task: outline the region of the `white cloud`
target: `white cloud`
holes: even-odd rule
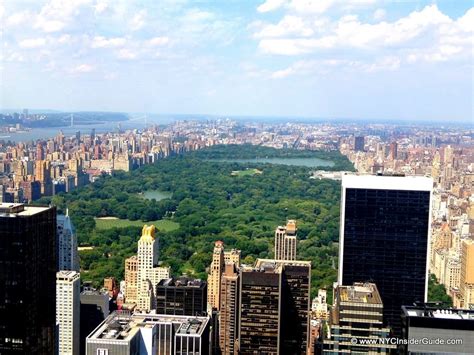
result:
[[[302,36],[310,36],[315,32],[301,17],[289,15],[286,15],[278,24],[274,25],[271,24],[263,26],[260,31],[254,34],[254,37],[259,38],[274,37],[278,37],[291,35]]]
[[[46,45],[46,39],[44,38],[38,37],[40,38],[33,38],[21,40],[19,43],[19,47],[27,49],[37,48],[42,47]]]
[[[63,29],[80,13],[82,7],[86,5],[91,5],[92,0],[69,0],[65,1],[61,0],[51,0],[43,6],[36,19],[34,27],[48,33],[61,31]]]
[[[169,38],[167,37],[155,37],[150,39],[146,42],[148,46],[160,46],[165,45],[169,43]]]
[[[385,18],[386,16],[386,10],[380,8],[376,10],[373,15],[374,20],[379,21]]]
[[[146,22],[146,18],[147,14],[146,10],[142,10],[133,16],[129,23],[129,28],[133,31],[137,31],[141,29],[145,24]]]
[[[284,0],[267,0],[259,6],[257,7],[257,11],[263,13],[273,11],[281,7],[285,4],[286,1]]]
[[[28,24],[31,18],[32,14],[28,11],[23,11],[12,14],[8,17],[5,22],[5,26],[9,27],[13,27],[21,25],[25,25]]]
[[[71,35],[67,34],[64,34],[60,36],[57,40],[58,43],[63,44],[69,43],[71,40]]]
[[[136,59],[137,57],[137,53],[134,51],[127,49],[123,48],[117,53],[117,57],[121,59],[130,60]]]
[[[125,45],[126,41],[126,39],[121,37],[112,38],[108,38],[101,36],[96,36],[92,39],[91,43],[91,47],[94,48],[110,48],[119,47]]]
[[[96,3],[95,7],[94,5],[95,14],[98,15],[99,15],[107,11],[110,7],[110,6],[107,0],[98,0]]]
[[[258,47],[264,53],[292,56],[313,53],[319,50],[330,51],[353,48],[355,53],[359,51],[386,56],[393,55],[399,57],[403,51],[410,56],[409,62],[413,62],[416,58],[437,59],[463,55],[472,50],[472,37],[474,18],[474,9],[470,10],[462,17],[455,21],[444,14],[434,5],[424,7],[421,11],[414,11],[407,16],[393,22],[387,22],[383,21],[375,24],[361,22],[356,15],[347,15],[334,22],[330,22],[318,27],[306,17],[302,16],[290,17],[292,26],[285,24],[288,15],[275,25],[255,26],[254,36],[260,39]],[[427,56],[419,54],[424,52]]]
[[[104,79],[109,80],[113,80],[117,78],[118,77],[117,73],[113,72],[108,72],[110,73],[105,73],[104,75]]]
[[[91,72],[95,70],[95,68],[93,65],[87,64],[81,64],[77,66],[76,66],[71,69],[71,73],[78,73],[76,74],[83,73],[87,73]]]
[[[303,60],[297,61],[286,68],[271,73],[270,77],[273,79],[281,79],[296,75],[323,75],[327,73],[332,69],[337,68],[338,71],[353,72],[366,72],[370,73],[384,71],[393,71],[399,69],[402,59],[392,56],[387,57],[378,58],[372,63],[367,63],[360,60],[337,59],[321,60]]]

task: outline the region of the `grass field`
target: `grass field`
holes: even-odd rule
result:
[[[133,221],[126,219],[96,219],[96,229],[101,230],[110,229],[116,227],[120,228],[130,226],[138,226],[142,227],[145,224],[149,225],[153,223],[157,229],[165,232],[175,230],[179,228],[179,224],[175,222],[168,220],[159,220],[146,222],[140,221],[142,220]]]

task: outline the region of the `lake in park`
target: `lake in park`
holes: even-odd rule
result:
[[[246,163],[265,163],[285,165],[296,166],[302,166],[314,168],[315,167],[330,167],[334,166],[334,162],[327,160],[316,158],[294,158],[276,157],[271,158],[264,158],[242,159],[210,159],[209,161],[225,162]]]

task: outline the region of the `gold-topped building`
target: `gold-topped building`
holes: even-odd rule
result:
[[[126,298],[127,303],[136,303],[139,310],[148,311],[156,307],[156,298],[155,300],[156,285],[163,279],[170,277],[170,267],[158,267],[159,244],[158,239],[155,235],[155,225],[144,225],[142,231],[142,235],[138,243],[138,251],[137,256],[126,259],[125,264]]]

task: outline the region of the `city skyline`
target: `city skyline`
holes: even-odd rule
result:
[[[189,3],[185,1],[152,3],[116,2],[85,0],[64,3],[54,0],[49,2],[6,2],[0,5],[0,16],[2,23],[3,49],[0,61],[2,80],[1,108],[40,107],[62,110],[83,110],[228,115],[398,120],[422,120],[472,122],[472,28],[474,13],[471,1],[427,1],[390,3],[373,0],[342,2],[336,1],[280,1],[276,0],[221,4],[212,2]]]

